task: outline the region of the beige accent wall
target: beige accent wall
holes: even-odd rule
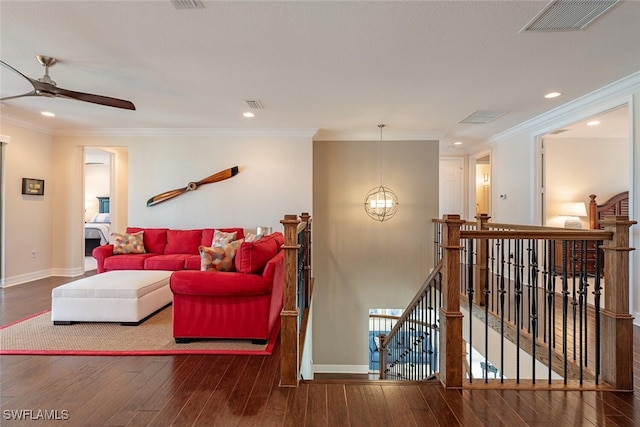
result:
[[[11,137],[11,141],[6,147],[5,171],[6,177],[4,197],[5,203],[5,270],[2,285],[17,281],[27,281],[51,275],[52,249],[52,231],[55,226],[52,215],[53,206],[56,190],[52,161],[53,151],[52,137],[46,134],[8,124],[2,123],[0,133]],[[21,195],[22,181],[24,177],[28,178],[45,179],[44,196]]]
[[[433,228],[431,219],[438,216],[438,141],[386,141],[383,145],[383,184],[395,191],[399,199],[399,209],[395,217],[382,223],[369,219],[364,210],[365,196],[370,189],[379,184],[378,142],[364,141],[315,141],[313,145],[314,170],[313,179],[313,203],[314,207],[313,232],[313,269],[316,282],[314,297],[313,360],[316,372],[366,372],[368,361],[368,309],[373,308],[405,308],[424,281],[433,265]]]

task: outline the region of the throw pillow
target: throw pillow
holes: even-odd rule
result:
[[[113,254],[128,254],[145,253],[144,240],[144,231],[140,231],[135,233],[111,233],[114,245]]]
[[[238,248],[242,242],[242,239],[228,243],[223,246],[212,247],[200,246],[199,250],[201,258],[201,271],[217,270],[222,272],[235,270],[234,258]]]
[[[254,242],[260,240],[263,236],[263,234],[258,234],[248,233],[244,240],[246,241],[244,242]]]
[[[215,230],[211,246],[214,247],[222,247],[227,244],[236,240],[237,232],[226,232]]]

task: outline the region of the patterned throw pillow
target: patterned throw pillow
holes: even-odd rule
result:
[[[214,235],[211,246],[214,247],[221,247],[236,240],[237,232],[226,232],[215,230]]]
[[[242,239],[225,244],[224,246],[213,247],[199,246],[199,250],[201,258],[201,271],[217,270],[222,272],[235,270],[234,258],[238,248],[244,240]]]
[[[114,245],[113,254],[130,254],[145,253],[144,243],[143,241],[144,231],[140,231],[135,233],[111,233]]]
[[[263,234],[258,234],[248,233],[244,240],[246,241],[244,242],[254,242],[260,240],[263,236]]]

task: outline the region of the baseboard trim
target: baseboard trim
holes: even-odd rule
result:
[[[51,269],[47,270],[44,270],[22,274],[5,278],[0,282],[0,286],[7,287],[17,285],[24,283],[42,279],[47,278],[53,275]]]
[[[368,365],[344,365],[322,364],[313,364],[313,370],[314,374],[317,373],[345,374],[368,374],[369,370]]]

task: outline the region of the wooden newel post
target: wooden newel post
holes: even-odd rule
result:
[[[486,252],[486,245],[487,239],[478,239],[476,250],[477,255],[475,267],[474,294],[474,303],[479,306],[484,306],[486,296],[484,292],[485,291],[487,275]],[[483,213],[476,217],[477,221],[476,230],[484,230],[488,229],[487,223],[491,217]]]
[[[627,216],[606,216],[601,223],[606,231],[613,232],[613,240],[604,242],[602,249],[604,250],[604,308],[602,312],[601,345],[602,356],[601,361],[602,380],[617,389],[622,390],[633,391],[633,317],[629,312],[629,252],[635,249],[629,247],[629,227],[637,222],[630,221]]]
[[[463,223],[459,215],[443,215],[444,223],[442,240],[443,254],[443,268],[442,305],[440,309],[440,331],[439,336],[440,350],[439,367],[441,383],[447,388],[462,388],[462,314],[460,310],[460,252],[462,248],[460,244],[460,228]]]
[[[280,367],[281,371],[280,386],[287,387],[297,387],[300,375],[299,350],[299,334],[298,323],[299,309],[297,305],[297,272],[299,244],[297,238],[297,229],[300,221],[296,215],[286,215],[281,222],[284,227],[284,234],[285,242],[283,246],[284,256],[284,282],[283,308],[281,314],[281,360]]]

